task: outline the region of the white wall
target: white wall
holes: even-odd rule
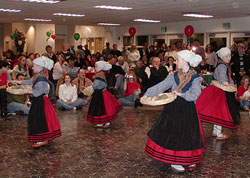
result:
[[[4,24],[0,24],[0,53],[3,52],[4,48]]]
[[[9,50],[7,49],[12,49],[13,43],[13,41],[10,37],[11,32],[12,34],[12,24],[4,24],[4,51]]]

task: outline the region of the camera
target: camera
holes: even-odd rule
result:
[[[133,76],[131,75],[127,75],[126,78],[129,79],[133,78]]]

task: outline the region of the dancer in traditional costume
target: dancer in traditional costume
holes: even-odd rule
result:
[[[196,104],[197,106],[197,111],[199,115],[201,120],[207,122],[215,124],[213,128],[212,136],[216,137],[217,140],[224,140],[229,138],[229,135],[222,133],[222,126],[228,128],[235,129],[240,122],[239,106],[238,105],[235,97],[235,93],[222,90],[223,89],[213,86],[209,86],[202,90],[202,94],[198,99]],[[231,52],[229,48],[225,47],[220,49],[217,53],[220,59],[219,58],[218,64],[214,72],[214,77],[218,82],[224,86],[233,86],[234,82],[231,77],[231,67],[230,69]]]
[[[36,58],[33,62],[33,72],[36,74],[29,80],[25,80],[20,83],[26,85],[32,85],[33,88],[31,102],[31,107],[29,112],[28,121],[28,141],[33,142],[32,147],[34,148],[38,148],[42,146],[48,145],[48,141],[60,136],[61,136],[60,124],[57,117],[53,107],[48,98],[49,86],[47,78],[45,73],[45,69],[52,69],[54,62],[50,59],[46,57],[42,56],[43,57]],[[18,83],[20,82],[14,81]]]
[[[142,100],[162,93],[170,88],[178,97],[172,102],[166,105],[163,112],[160,117],[148,133],[148,139],[145,151],[145,153],[155,159],[171,164],[172,169],[177,172],[184,172],[185,170],[184,165],[188,166],[188,170],[192,171],[196,168],[196,164],[201,162],[204,146],[203,134],[200,121],[199,121],[196,110],[195,102],[201,93],[201,86],[202,78],[198,76],[193,67],[198,66],[202,59],[199,55],[187,50],[184,50],[177,53],[177,66],[179,70],[173,74],[169,74],[162,82],[148,89],[144,96],[143,95]]]
[[[87,117],[87,119],[90,123],[95,124],[96,127],[102,127],[106,128],[110,127],[110,122],[114,120],[117,116],[117,114],[122,108],[122,107],[118,101],[106,90],[107,86],[107,83],[104,71],[109,71],[112,67],[111,65],[104,61],[97,61],[95,65],[96,72],[96,77],[92,85],[94,92],[92,95],[92,98],[90,103],[88,112]]]

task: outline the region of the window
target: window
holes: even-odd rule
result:
[[[202,47],[203,45],[204,47],[204,34],[194,34],[190,37],[190,41],[191,45],[194,41],[198,41]]]
[[[143,45],[148,44],[148,40],[149,42],[148,38],[149,40],[148,36],[137,36],[137,46],[145,46]]]
[[[123,39],[123,45],[125,45],[130,46],[134,44],[134,36],[124,36]]]
[[[183,39],[170,39],[170,46],[174,45],[178,42],[183,43]]]
[[[226,47],[226,38],[210,38],[210,43],[214,50],[214,51],[218,51],[220,48],[225,47]]]

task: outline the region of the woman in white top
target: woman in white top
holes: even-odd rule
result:
[[[134,65],[132,66],[135,66],[135,64],[140,58],[140,54],[138,50],[137,50],[135,45],[132,45],[130,50],[128,54],[128,59],[132,61]]]
[[[25,56],[21,56],[20,58],[19,56],[18,63],[13,69],[12,74],[12,79],[15,80],[16,80],[17,73],[18,74],[20,73],[24,75],[25,79],[29,79],[30,77],[29,72],[29,68],[27,64],[26,63],[27,61]]]
[[[62,54],[59,54],[57,57],[57,61],[54,66],[53,71],[53,78],[55,86],[57,86],[58,79],[60,78],[61,74],[63,74],[64,63],[63,65],[64,60]]]
[[[71,76],[70,78],[69,74],[65,74],[64,79],[64,84],[61,84],[59,88],[59,98],[57,101],[58,107],[62,110],[64,110],[81,109],[81,108],[83,105],[83,100],[79,98],[78,99],[77,90],[76,86],[71,83]]]
[[[205,50],[205,54],[206,62],[209,66],[209,71],[211,71],[209,72],[214,71],[215,67],[217,66],[218,58],[216,54],[212,49],[212,46],[209,44],[208,43]]]

